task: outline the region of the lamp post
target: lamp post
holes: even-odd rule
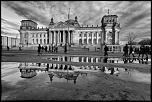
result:
[[[15,48],[16,46],[16,42],[18,35],[17,33],[15,40]]]

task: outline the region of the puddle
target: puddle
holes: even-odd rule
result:
[[[45,63],[19,63],[1,62],[2,64],[1,68],[2,66],[1,72],[2,76],[1,78],[2,80],[14,85],[18,83],[17,82],[26,80],[30,80],[34,78],[40,78],[42,74],[45,75],[45,76],[49,82],[65,82],[77,84],[84,83],[88,83],[85,81],[89,81],[89,82],[93,81],[97,79],[97,76],[96,76],[91,73],[95,73],[99,74],[104,73],[114,76],[123,80],[137,82],[145,83],[150,84],[151,82],[151,73],[146,73],[140,72],[136,70],[132,69],[119,68],[113,67],[94,66],[74,66],[61,64]]]
[[[75,62],[79,62],[94,63],[102,62],[105,63],[138,63],[151,65],[151,59],[148,59],[148,60],[144,58],[143,60],[136,58],[132,59],[134,58],[122,59],[124,58],[111,58],[105,57],[107,58],[101,57],[88,57],[76,56],[78,57],[74,56],[51,56],[53,57],[48,57],[46,58],[45,56],[45,59],[57,61],[66,61]]]

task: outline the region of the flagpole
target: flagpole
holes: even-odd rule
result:
[[[70,13],[70,9],[69,7],[68,18],[68,35],[69,33],[69,19]],[[69,34],[68,37],[68,41],[67,41],[69,44]]]
[[[68,16],[68,34],[66,35],[68,35],[66,39],[66,45],[70,42],[68,41],[69,39],[69,17],[70,9],[69,7]],[[68,39],[67,40],[67,38],[68,38]],[[68,46],[67,45],[67,47],[68,47]]]

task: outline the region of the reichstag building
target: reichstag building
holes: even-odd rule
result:
[[[95,25],[97,26],[90,25],[84,26],[79,24],[77,16],[73,19],[70,19],[63,22],[62,21],[58,22],[54,22],[54,20],[52,17],[48,27],[44,28],[39,28],[37,23],[31,20],[23,20],[21,21],[21,25],[19,30],[20,34],[20,45],[25,47],[26,46],[30,47],[31,46],[38,46],[38,44],[40,44],[44,46],[47,46],[52,44],[63,45],[66,43],[71,46],[99,46],[103,44],[112,45],[119,45],[119,41],[120,25],[117,21],[118,16],[116,15],[104,15],[101,20],[101,25]]]

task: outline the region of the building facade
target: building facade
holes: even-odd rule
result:
[[[57,44],[58,45],[64,45],[66,42],[68,45],[75,46],[100,46],[104,44],[113,45],[119,45],[119,39],[120,25],[121,24],[117,23],[117,15],[107,15],[103,16],[101,21],[101,25],[93,26],[94,25],[90,26],[80,26],[79,21],[78,23],[78,19],[76,16],[74,20],[70,19],[64,22],[60,21],[60,22],[55,23],[52,17],[49,26],[45,28],[39,28],[37,27],[37,23],[31,20],[23,20],[21,21],[21,25],[19,30],[20,34],[20,45],[29,47],[30,46],[38,46],[38,44],[45,45]]]

